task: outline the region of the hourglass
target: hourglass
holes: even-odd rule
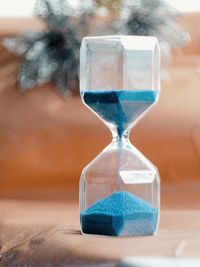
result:
[[[159,72],[159,46],[156,37],[128,36],[101,36],[99,37],[85,37],[82,42],[80,57],[80,92],[83,103],[101,119],[105,123],[112,133],[112,142],[87,166],[83,169],[80,180],[80,214],[81,232],[85,234],[119,236],[146,235],[155,234],[158,226],[160,209],[160,181],[159,174],[156,167],[139,151],[129,142],[129,134],[131,129],[138,121],[157,101],[159,94],[160,85]]]

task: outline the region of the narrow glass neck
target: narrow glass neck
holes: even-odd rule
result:
[[[112,135],[112,143],[120,145],[120,144],[124,144],[128,145],[130,142],[129,138],[130,130],[132,129],[127,129],[122,133],[118,134],[120,133],[115,129],[113,129],[112,131],[111,129]]]

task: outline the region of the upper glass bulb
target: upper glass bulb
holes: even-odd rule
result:
[[[100,37],[87,37],[83,39],[81,47],[80,85],[81,95],[85,104],[87,105],[107,123],[111,129],[115,128],[119,136],[122,136],[125,130],[131,126],[141,114],[156,102],[160,88],[159,65],[159,47],[157,39],[153,37],[127,36],[102,36]]]

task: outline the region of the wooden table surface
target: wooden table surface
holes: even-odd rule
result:
[[[118,238],[106,237],[82,236],[79,229],[79,212],[77,199],[44,200],[0,199],[0,266],[6,267],[23,266],[37,266],[39,267],[52,266],[114,266],[121,259],[126,256],[200,256],[200,220],[199,199],[196,195],[200,188],[196,186],[196,190],[188,190],[188,186],[185,187],[181,186],[179,194],[177,188],[170,190],[166,190],[163,194],[163,207],[161,213],[161,222],[157,236],[141,237]],[[188,198],[183,198],[186,194],[186,187],[189,193]],[[190,206],[186,205],[191,198]],[[174,203],[171,205],[169,199]]]

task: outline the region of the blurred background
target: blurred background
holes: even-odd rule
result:
[[[196,0],[185,1],[171,0],[167,2],[161,0],[111,1],[68,1],[64,9],[64,1],[36,1],[32,0],[4,1],[0,0],[0,120],[0,198],[36,198],[41,199],[74,197],[78,200],[78,187],[81,170],[111,141],[111,135],[108,130],[99,119],[83,106],[79,97],[78,78],[79,50],[81,38],[86,35],[119,34],[154,35],[158,37],[161,45],[162,59],[162,90],[159,102],[136,126],[132,131],[131,136],[132,143],[148,158],[157,166],[160,172],[162,181],[162,207],[184,207],[188,206],[199,207],[200,173],[200,18],[200,2]]]

